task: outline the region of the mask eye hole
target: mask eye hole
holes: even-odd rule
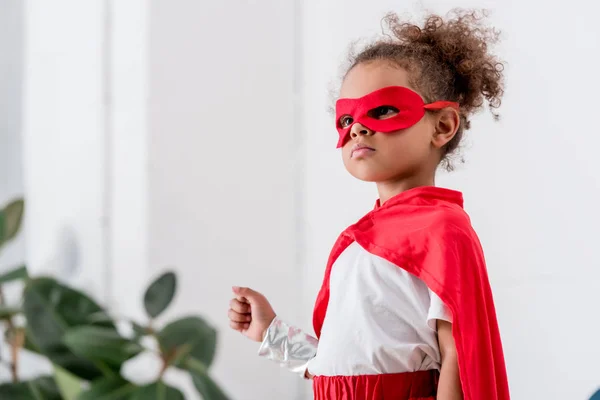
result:
[[[399,114],[399,110],[396,107],[384,105],[373,109],[368,112],[368,116],[372,118],[382,120],[386,119],[391,118]]]
[[[348,115],[343,115],[345,116],[340,117],[339,121],[339,125],[343,128],[347,128],[352,125],[353,121],[353,119],[352,117]]]

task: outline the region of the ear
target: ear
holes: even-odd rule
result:
[[[460,117],[458,111],[449,107],[439,111],[436,116],[435,123],[435,131],[432,140],[432,145],[436,148],[441,148],[451,141],[455,135],[460,125]]]

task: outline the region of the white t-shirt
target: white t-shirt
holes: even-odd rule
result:
[[[369,253],[355,242],[341,254],[332,267],[330,278],[330,298],[318,345],[317,354],[308,364],[308,370],[314,376],[344,376],[410,372],[440,368],[440,354],[437,340],[436,319],[452,322],[451,312],[434,293],[428,289],[424,282],[399,267],[380,257]]]

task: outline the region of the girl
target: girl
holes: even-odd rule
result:
[[[261,343],[259,353],[312,380],[315,399],[347,400],[356,399],[427,399],[508,400],[509,394],[502,348],[482,250],[465,211],[461,193],[435,187],[435,173],[441,163],[451,168],[450,157],[459,145],[470,118],[487,101],[491,109],[499,107],[503,89],[502,64],[488,52],[488,45],[498,38],[494,31],[481,25],[476,13],[457,12],[450,20],[430,15],[422,27],[402,22],[393,14],[386,17],[393,39],[381,39],[355,56],[344,78],[336,108],[337,143],[346,169],[356,178],[376,183],[379,198],[373,211],[345,230],[334,245],[315,306],[313,322],[318,339],[305,334],[279,319],[264,296],[248,288],[235,287],[229,313],[232,328]]]

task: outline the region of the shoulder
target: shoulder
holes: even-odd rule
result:
[[[382,214],[379,220],[387,222],[399,228],[407,228],[415,232],[420,231],[441,234],[452,232],[463,232],[468,235],[472,234],[473,230],[469,216],[461,206],[456,204],[445,202],[437,202],[433,203],[424,203],[393,208]]]
[[[462,207],[454,206],[444,206],[437,209],[435,213],[435,217],[431,219],[431,224],[429,228],[429,233],[446,243],[450,242],[479,242],[478,237],[471,223],[470,217]]]
[[[445,242],[449,240],[469,241],[477,238],[468,215],[460,205],[445,202],[443,203],[407,205],[381,210],[373,215],[371,219],[362,221],[352,229],[373,229],[377,232],[399,238],[405,237],[415,242],[419,239]]]
[[[447,257],[470,254],[478,259],[482,256],[483,252],[480,240],[471,223],[470,218],[464,209],[460,207],[451,207],[443,211],[440,211],[434,223],[432,223],[428,232],[424,233],[428,238],[429,243],[434,244],[442,251],[445,252]]]
[[[463,208],[455,205],[450,205],[444,206],[437,207],[432,220],[432,228],[440,231],[441,232],[462,232],[470,236],[474,233],[470,218],[469,216]]]
[[[415,219],[411,221],[415,236],[420,237],[428,243],[437,243],[437,245],[442,247],[471,246],[479,246],[479,239],[471,223],[471,219],[465,210],[461,206],[453,204],[439,204],[431,207],[422,207],[415,215]],[[400,220],[396,223],[401,224],[404,222]]]

